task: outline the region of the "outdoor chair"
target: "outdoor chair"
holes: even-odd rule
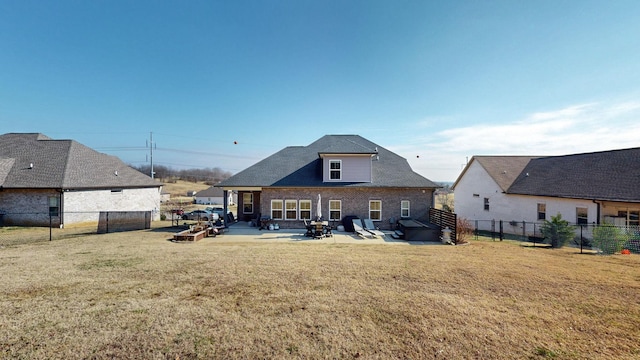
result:
[[[386,234],[376,228],[374,224],[372,219],[363,219],[363,226],[365,230],[371,233],[376,236],[383,237],[384,239],[385,235]]]
[[[305,235],[307,237],[313,237],[314,235],[314,228],[308,221],[307,223],[307,219],[303,219],[304,225],[306,230]]]
[[[321,222],[317,222],[315,225],[314,234],[314,238],[322,238],[325,236],[324,232],[324,228]]]
[[[366,238],[373,238],[374,236],[373,234],[365,230],[362,226],[362,224],[361,219],[357,218],[353,218],[352,221],[354,232],[360,236]]]

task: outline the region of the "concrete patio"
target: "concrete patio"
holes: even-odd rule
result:
[[[305,229],[297,229],[259,230],[259,228],[250,226],[248,222],[240,221],[229,226],[222,236],[206,238],[200,241],[209,242],[223,241],[226,242],[257,242],[312,243],[325,243],[330,244],[347,243],[370,244],[411,245],[442,245],[438,242],[407,241],[391,238],[391,232],[385,231],[386,237],[363,238],[354,233],[333,230],[333,236],[316,239],[305,236]]]

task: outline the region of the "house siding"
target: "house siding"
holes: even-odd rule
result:
[[[388,230],[395,229],[395,221],[400,218],[401,206],[401,201],[406,200],[410,201],[411,218],[426,221],[428,217],[428,211],[433,203],[433,189],[381,188],[374,189],[364,188],[299,189],[295,188],[286,189],[280,188],[268,188],[263,190],[261,194],[260,211],[263,215],[270,215],[271,209],[271,200],[311,200],[312,204],[311,209],[312,217],[316,217],[316,211],[318,194],[321,194],[321,208],[324,219],[329,219],[329,200],[341,200],[342,208],[342,218],[348,215],[353,215],[363,218],[369,218],[369,200],[381,200],[382,206],[381,221],[374,222],[379,228]],[[299,220],[276,220],[281,228],[303,228],[303,222]]]
[[[372,177],[371,158],[370,156],[363,157],[361,156],[338,156],[332,157],[328,156],[323,159],[323,182],[371,182]],[[330,179],[330,160],[342,160],[342,180],[334,180]]]
[[[463,177],[458,180],[455,189],[455,210],[459,217],[473,221],[477,221],[478,230],[491,230],[491,221],[517,222],[544,223],[538,219],[537,206],[540,202],[546,205],[546,220],[550,220],[553,215],[561,214],[562,218],[572,223],[576,223],[576,208],[587,208],[588,224],[602,223],[605,216],[616,216],[619,210],[640,210],[640,204],[635,203],[603,201],[597,202],[590,199],[583,199],[507,194],[503,192],[500,188],[479,163],[474,162],[469,167]],[[484,210],[484,198],[488,198],[490,206],[489,211]]]

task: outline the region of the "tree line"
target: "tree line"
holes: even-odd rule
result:
[[[209,185],[213,185],[232,176],[231,172],[223,170],[217,167],[213,168],[176,170],[162,165],[155,165],[153,169],[155,174],[155,178],[159,179],[164,182],[175,182],[176,180],[180,180],[192,182],[204,182]],[[151,165],[141,165],[139,166],[131,166],[135,169],[145,174],[150,175],[151,173]]]

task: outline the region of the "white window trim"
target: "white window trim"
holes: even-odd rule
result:
[[[293,200],[289,199],[284,201],[284,205],[283,214],[284,220],[297,220],[298,218],[298,207],[297,200]],[[292,210],[295,212],[293,218],[289,218],[287,213]],[[293,209],[289,209],[286,204],[294,204],[294,208]]]
[[[339,218],[335,220],[341,220],[342,214],[342,201],[340,200],[329,200],[329,217],[331,221],[331,212],[334,211],[338,211],[339,213]],[[331,206],[332,203],[338,203],[339,206],[338,209],[332,209]]]
[[[381,221],[382,219],[382,200],[369,200],[369,218],[370,218],[374,221]],[[372,210],[372,206],[371,208],[372,203],[379,203],[380,205],[379,211],[378,209]],[[372,211],[375,211],[379,213],[379,217],[380,218],[376,219],[372,217],[371,216]]]
[[[338,181],[342,180],[342,173],[343,169],[342,164],[342,160],[338,159],[331,159],[333,160],[329,160],[329,177],[328,177],[330,181]],[[339,175],[340,176],[336,179],[332,178],[331,175],[333,171],[337,171]],[[339,165],[339,169],[332,169],[331,164],[333,163],[338,163]]]
[[[301,220],[305,219],[310,220],[311,218],[312,201],[307,199],[303,199],[305,200],[299,200],[298,209],[298,219]],[[309,218],[303,218],[302,216],[302,212],[304,211],[308,211],[309,213]],[[302,206],[303,203],[308,203],[309,205],[308,209],[303,209]]]
[[[253,193],[249,193],[243,193],[242,201],[242,205],[243,213],[246,214],[253,214],[254,212]],[[251,206],[251,210],[250,212],[246,212],[245,210],[245,206],[246,204],[250,204]],[[245,198],[248,194],[250,198],[250,202],[246,202],[245,200],[247,200]]]
[[[271,200],[271,204],[270,215],[273,221],[274,220],[281,220],[284,218],[280,217],[274,217],[273,214],[274,210],[279,210],[282,214],[283,217],[284,215],[284,208],[283,201],[281,200]],[[280,206],[280,208],[278,209],[274,209],[274,204],[279,204]]]
[[[401,217],[410,217],[410,201],[408,200],[402,200],[401,203]],[[403,210],[406,210],[407,214],[408,215],[404,215],[403,213]],[[407,205],[406,209],[403,205],[404,205],[405,202]]]

